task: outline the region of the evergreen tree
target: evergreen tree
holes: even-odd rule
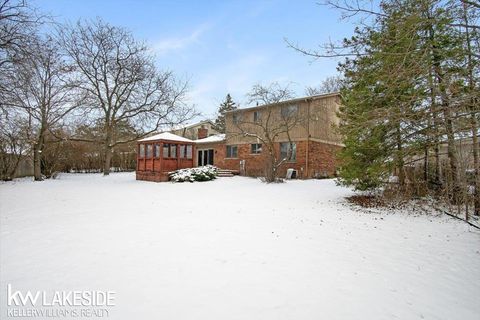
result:
[[[221,133],[225,133],[226,130],[225,125],[225,114],[227,111],[231,111],[237,109],[237,105],[236,104],[233,100],[230,94],[227,94],[225,99],[220,105],[217,112],[217,117],[215,120],[213,127],[216,130]]]
[[[342,182],[362,190],[371,190],[384,186],[393,172],[398,178],[400,192],[408,194],[429,191],[445,195],[447,200],[454,204],[470,202],[466,173],[472,166],[463,160],[462,151],[473,155],[473,174],[476,193],[474,197],[475,213],[480,213],[478,149],[479,97],[478,73],[479,69],[478,51],[479,29],[477,22],[480,14],[478,8],[462,0],[453,0],[445,2],[433,0],[384,0],[370,23],[356,29],[353,37],[344,41],[342,48],[350,52],[350,57],[338,66],[344,75],[343,101],[340,115],[342,122],[339,130],[345,138],[345,148],[341,153],[343,164],[340,173]],[[472,140],[472,150],[461,150],[460,142],[464,137]],[[413,168],[423,168],[423,174],[413,173]],[[444,156],[446,161],[441,160],[441,148],[445,149]],[[405,169],[408,165],[409,175]]]

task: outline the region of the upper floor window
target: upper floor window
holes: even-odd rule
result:
[[[251,154],[260,154],[262,150],[262,145],[257,143],[258,144],[251,144]]]
[[[232,120],[234,124],[239,124],[241,119],[241,117],[239,113],[233,113],[232,116]]]
[[[227,145],[226,148],[226,157],[229,158],[237,158],[238,156],[238,147],[233,145]]]
[[[285,159],[288,161],[296,161],[296,143],[292,142],[283,142],[281,143],[280,144],[280,159],[284,160]]]
[[[144,144],[140,144],[139,147],[139,152],[138,157],[140,158],[144,158],[145,154],[145,146]]]
[[[253,121],[256,123],[260,122],[261,118],[261,116],[260,111],[254,111],[253,114]]]
[[[281,109],[281,116],[284,118],[289,118],[296,115],[298,111],[298,106],[296,105],[290,105],[286,106],[283,106]]]

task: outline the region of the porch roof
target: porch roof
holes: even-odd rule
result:
[[[161,140],[174,141],[179,142],[183,142],[194,143],[194,141],[184,137],[179,136],[169,132],[164,132],[148,137],[137,141],[142,142]]]

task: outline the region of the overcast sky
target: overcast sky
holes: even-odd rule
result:
[[[161,1],[105,0],[101,1],[87,0],[37,0],[33,3],[41,10],[56,17],[58,21],[72,21],[100,17],[109,23],[130,29],[137,38],[144,40],[154,49],[159,68],[173,70],[179,76],[190,80],[189,102],[194,104],[207,117],[212,116],[228,92],[243,107],[247,107],[244,102],[246,94],[255,83],[269,84],[274,81],[291,84],[298,96],[303,96],[305,87],[318,85],[325,77],[336,74],[337,60],[326,60],[314,61],[287,47],[284,38],[297,42],[303,47],[312,48],[331,39],[339,39],[351,35],[353,27],[349,22],[340,21],[338,12],[309,0],[295,1],[192,1],[182,0]]]

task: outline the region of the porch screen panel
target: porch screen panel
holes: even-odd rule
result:
[[[163,144],[163,158],[168,158],[169,156],[169,144]]]

